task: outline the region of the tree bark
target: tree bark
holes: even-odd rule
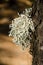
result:
[[[32,12],[32,16],[35,27],[35,31],[33,35],[33,41],[32,39],[33,43],[32,47],[33,49],[33,65],[43,65],[41,62],[40,54],[41,56],[40,49],[40,44],[41,46],[40,42],[41,44],[40,40],[43,40],[43,35],[41,38],[40,34],[42,34],[43,34],[42,31],[43,33],[42,28],[43,30],[42,26],[43,27],[42,21],[43,23],[43,0],[35,0],[34,4],[33,2],[32,10],[33,8]],[[42,32],[40,33],[40,29]]]

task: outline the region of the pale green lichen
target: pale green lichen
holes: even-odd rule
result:
[[[9,36],[12,36],[13,38],[13,42],[26,48],[27,47],[29,46],[31,37],[30,35],[31,33],[29,31],[30,28],[33,33],[35,31],[34,26],[32,19],[33,18],[29,18],[32,16],[28,14],[32,11],[29,11],[32,9],[25,9],[24,13],[19,15],[19,17],[14,19],[12,22],[12,24],[10,24],[11,30]]]

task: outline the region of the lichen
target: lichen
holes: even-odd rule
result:
[[[23,46],[21,47],[27,48],[30,44],[31,35],[30,37],[31,32],[29,32],[29,30],[30,28],[33,33],[35,31],[34,26],[34,24],[31,17],[30,13],[32,9],[30,8],[28,9],[24,9],[26,10],[22,13],[24,14],[20,14],[19,17],[12,20],[12,24],[10,24],[11,31],[10,32],[9,36],[12,36],[13,38],[13,42],[17,44]]]

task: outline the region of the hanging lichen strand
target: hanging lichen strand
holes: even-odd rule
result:
[[[12,36],[13,38],[13,42],[17,44],[22,46],[22,48],[27,48],[30,44],[30,40],[32,39],[31,36],[31,32],[34,32],[35,31],[33,22],[30,14],[32,10],[32,8],[28,8],[27,10],[26,8],[24,12],[23,10],[23,14],[20,14],[19,17],[14,19],[13,21],[12,19],[12,24],[10,24],[11,31],[10,32],[9,36]],[[31,30],[31,31],[30,32],[30,30]]]

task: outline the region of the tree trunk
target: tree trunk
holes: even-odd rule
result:
[[[39,50],[42,49],[43,51],[42,47],[43,49],[42,45],[40,48],[40,44],[41,45],[43,41],[42,42],[43,38],[43,30],[42,32],[43,26],[43,0],[35,0],[34,4],[33,2],[33,7],[31,8],[33,8],[32,12],[32,16],[34,24],[35,24],[35,31],[33,35],[33,41],[32,39],[33,43],[32,47],[33,49],[33,65],[43,65],[42,62],[41,56],[39,55],[43,55],[40,53],[43,53]],[[42,34],[42,35],[41,36],[41,34]]]

